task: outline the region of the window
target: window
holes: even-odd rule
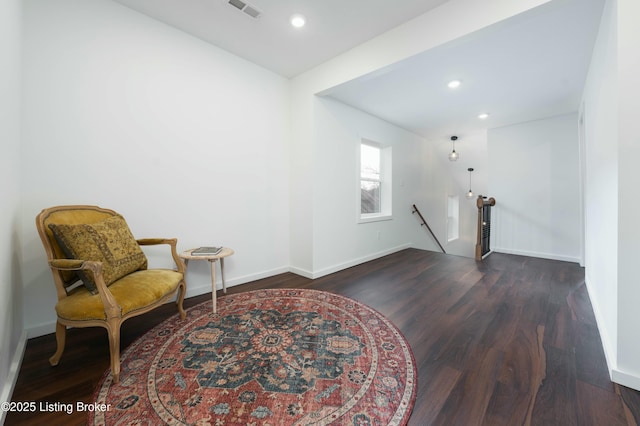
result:
[[[448,241],[450,242],[459,238],[459,195],[454,195],[452,196],[448,196],[448,208],[447,229],[447,233]]]
[[[360,178],[361,200],[361,214],[381,214],[381,183],[380,164],[381,150],[377,147],[365,144],[361,144],[361,165]]]
[[[360,201],[359,218],[361,222],[376,220],[390,219],[391,213],[391,148],[382,146],[372,141],[363,140],[360,146],[360,168],[359,185]]]

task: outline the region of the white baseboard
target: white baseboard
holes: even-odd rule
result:
[[[285,266],[253,274],[251,274],[224,280],[227,288],[242,284],[277,275],[288,272],[290,272],[290,268]],[[195,284],[193,284],[193,280],[190,280],[187,285],[186,298],[197,296],[211,292],[211,285],[210,276],[208,276],[204,282],[201,280]],[[218,272],[217,271],[216,284],[217,291],[218,290],[222,289],[222,281]]]
[[[640,391],[640,377],[626,373],[619,370],[615,369],[611,371],[611,377],[612,381],[616,383],[627,387],[636,390]]]
[[[23,331],[19,338],[15,352],[12,356],[7,378],[2,387],[0,393],[0,403],[10,402],[15,385],[16,384],[22,361],[26,347],[27,337],[26,331]],[[0,425],[4,424],[6,413],[4,410],[0,410]]]
[[[524,256],[540,258],[578,263],[580,263],[580,258],[578,257],[569,256],[550,253],[537,252],[531,251],[519,250],[503,248],[499,248],[493,247],[491,251],[498,253],[510,254]]]
[[[315,270],[308,275],[300,274],[308,278],[314,279],[358,265],[405,249],[411,248],[412,244],[406,244],[371,254],[365,256],[324,268],[320,270]],[[293,269],[292,267],[290,272],[297,273]]]
[[[51,321],[38,324],[25,329],[27,339],[43,336],[49,334],[55,333],[56,324],[56,320],[52,319]]]
[[[616,366],[616,354],[611,338],[605,325],[604,317],[602,313],[602,309],[597,298],[594,297],[595,293],[593,287],[592,281],[588,274],[588,268],[585,272],[585,282],[590,301],[593,309],[597,327],[599,332],[608,369],[610,378],[613,380],[613,372]]]
[[[289,266],[288,271],[289,272],[302,276],[306,278],[312,279],[315,277],[314,276],[313,272],[308,270],[295,267],[290,267]]]
[[[290,268],[287,266],[281,266],[281,267],[253,274],[237,277],[228,281],[227,286],[229,287],[246,283],[266,278],[285,273],[290,272]],[[218,288],[222,288],[219,285]]]
[[[594,295],[593,285],[587,269],[585,276],[585,281],[587,289],[596,320],[597,327],[600,335],[610,377],[612,381],[618,384],[640,391],[640,377],[636,375],[625,372],[617,368],[617,362],[616,351],[607,329],[605,327],[605,321],[602,313],[602,309],[597,299]]]

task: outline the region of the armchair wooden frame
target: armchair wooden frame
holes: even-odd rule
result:
[[[104,281],[101,261],[67,259],[48,225],[51,223],[66,224],[93,223],[117,215],[116,211],[88,205],[69,205],[44,209],[36,218],[36,226],[44,247],[53,276],[59,302],[73,294],[72,286],[80,280],[76,271],[92,271],[98,294],[104,308],[104,319],[94,319],[72,320],[57,315],[56,332],[57,350],[48,360],[52,366],[58,365],[65,348],[67,326],[76,327],[104,327],[108,334],[110,353],[110,365],[114,381],[118,383],[120,374],[120,328],[123,322],[130,318],[146,313],[167,302],[177,294],[176,304],[182,320],[186,316],[183,306],[186,291],[185,274],[186,266],[177,253],[177,239],[152,238],[135,240],[140,246],[166,244],[170,246],[171,255],[177,267],[176,271],[183,275],[178,286],[171,292],[144,306],[137,307],[124,314],[122,308]]]

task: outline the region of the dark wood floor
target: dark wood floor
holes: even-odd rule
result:
[[[410,249],[315,280],[285,274],[230,288],[230,293],[263,288],[290,287],[321,289],[352,297],[380,311],[399,327],[412,346],[418,367],[418,394],[410,425],[613,425],[636,425],[640,418],[640,393],[610,382],[599,335],[584,281],[584,272],[577,264],[494,253],[481,263],[470,259]],[[78,401],[91,402],[94,389],[109,363],[106,333],[100,329],[73,329],[68,332],[66,351],[58,367],[50,367],[46,359],[56,350],[53,334],[29,340],[13,397],[14,401],[74,403]],[[167,305],[154,312],[129,320],[122,328],[123,349],[156,324],[175,313],[175,306]],[[9,413],[5,424],[63,425],[85,424],[84,413],[69,415],[59,412],[30,415]],[[210,298],[210,294],[186,300],[188,307]]]

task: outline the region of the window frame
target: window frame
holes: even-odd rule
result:
[[[357,171],[357,183],[356,187],[357,193],[357,223],[368,223],[393,219],[392,212],[392,147],[366,138],[361,138],[360,142],[357,146],[357,156],[358,160]],[[362,181],[376,182],[380,182],[380,213],[362,213]],[[363,178],[362,173],[362,145],[366,145],[378,149],[380,153],[380,175],[379,179]]]

